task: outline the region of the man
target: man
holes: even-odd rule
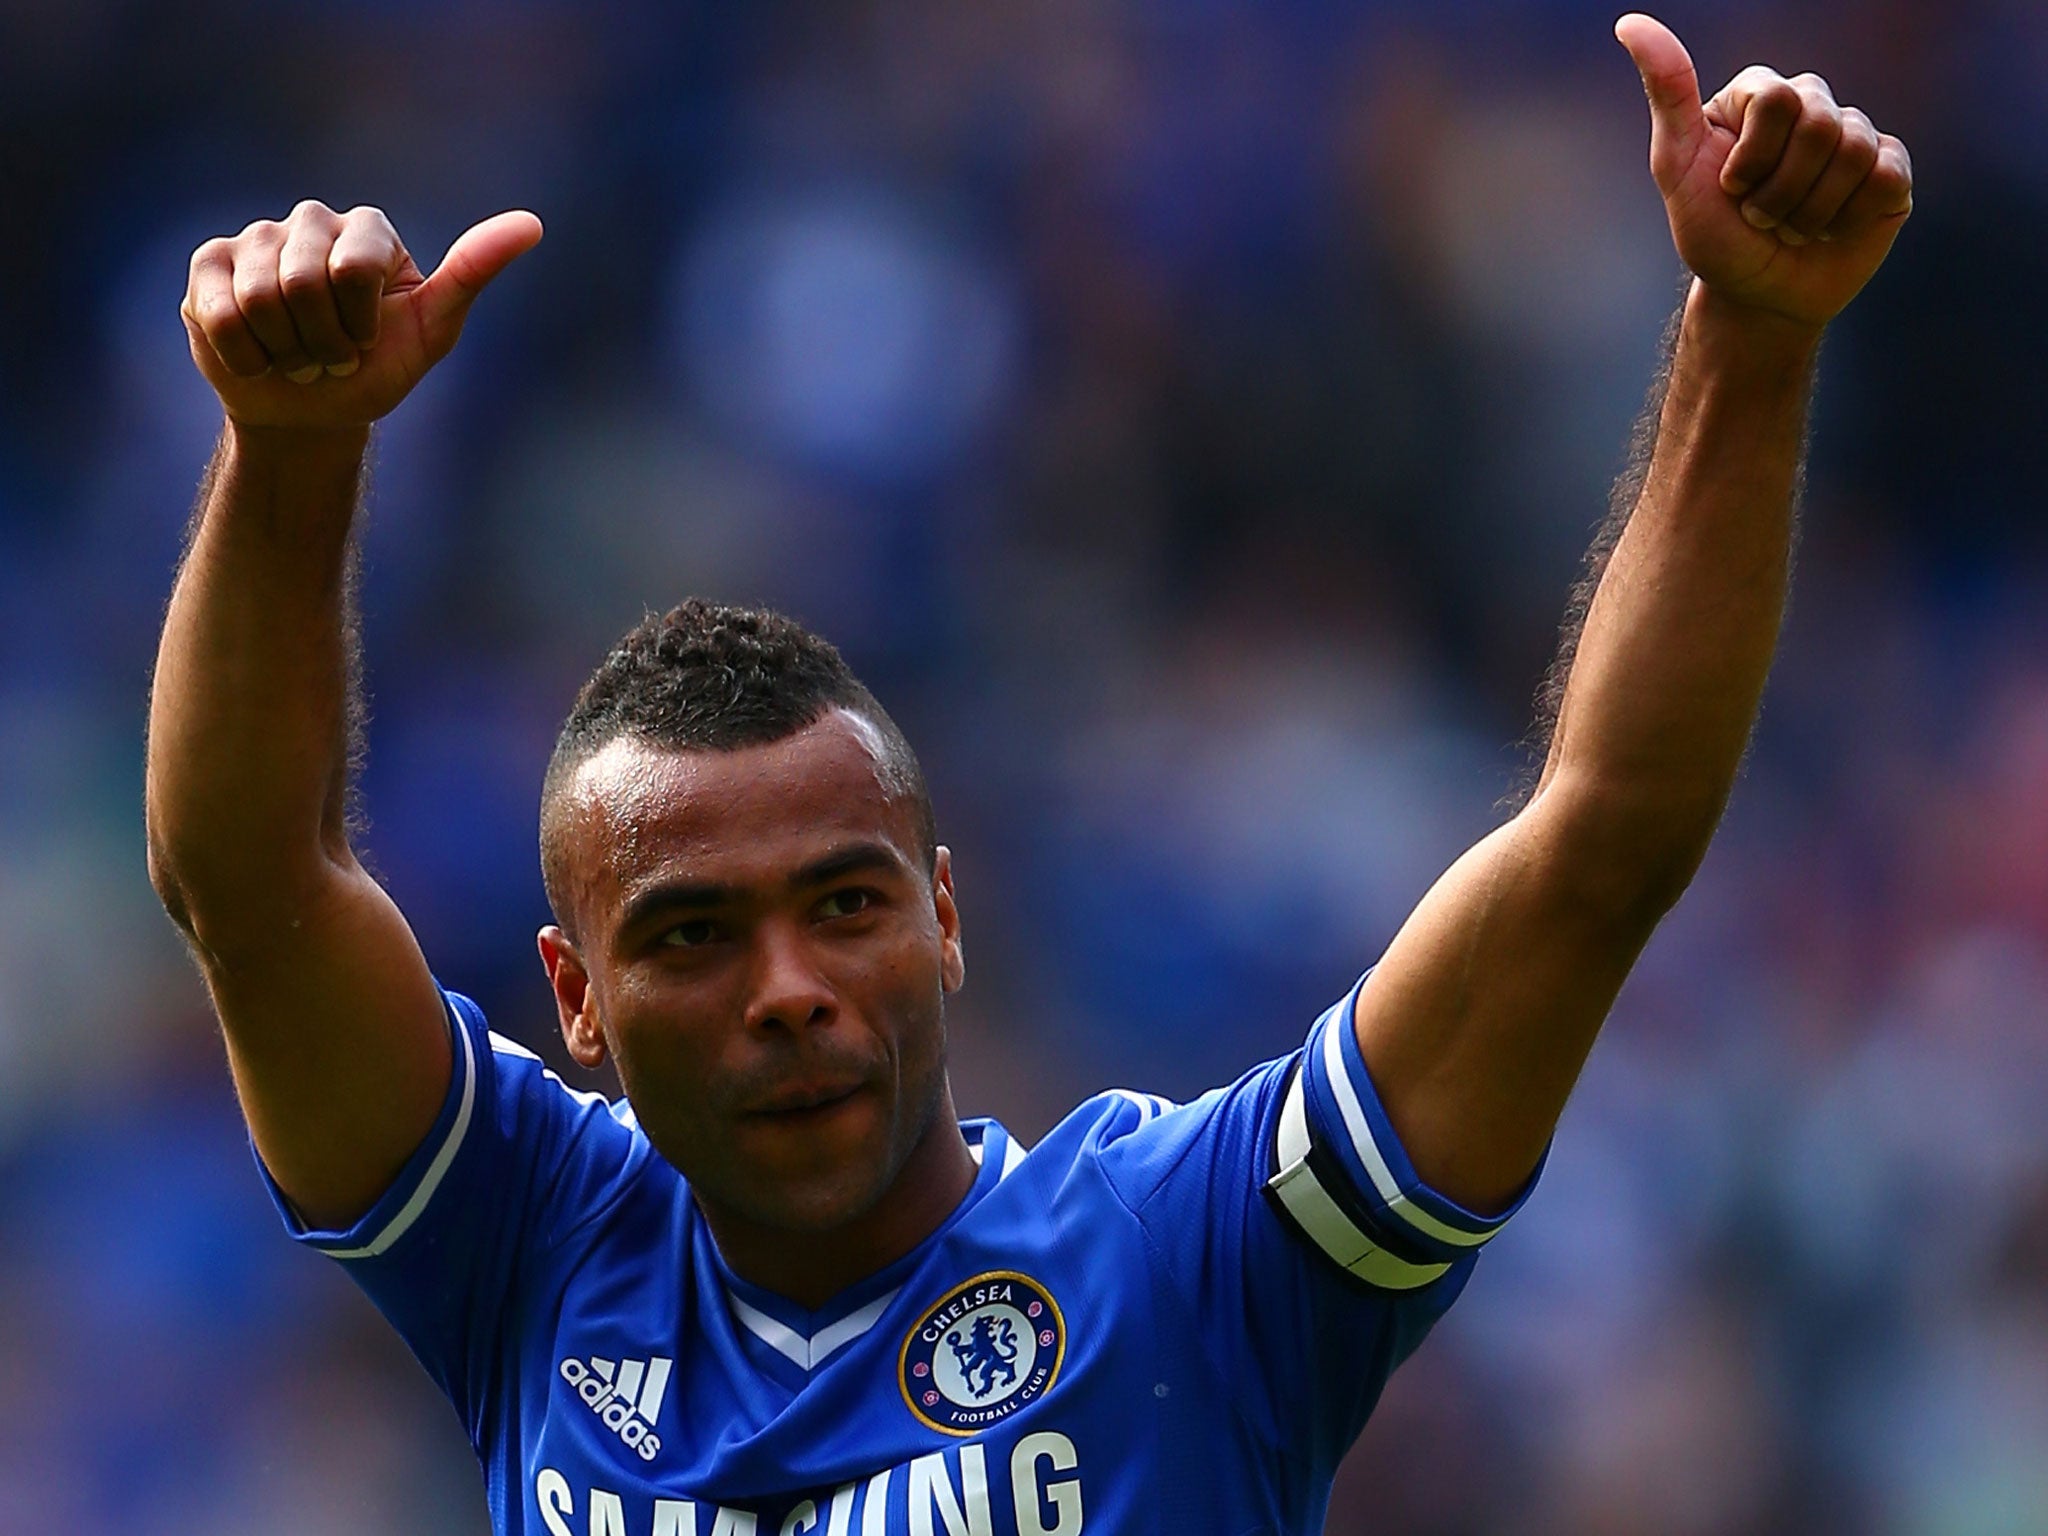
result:
[[[628,1103],[572,1094],[433,979],[402,917],[350,851],[345,805],[351,754],[350,530],[368,431],[453,344],[477,292],[541,235],[527,213],[485,220],[424,277],[379,213],[308,205],[196,252],[184,312],[196,360],[228,418],[168,615],[155,682],[147,782],[153,879],[205,969],[256,1150],[291,1230],[347,1264],[458,1406],[483,1460],[497,1529],[565,1536],[841,1535],[1319,1528],[1333,1471],[1391,1371],[1443,1311],[1529,1185],[1589,1045],[1637,953],[1701,860],[1742,754],[1779,627],[1810,374],[1822,329],[1879,266],[1911,204],[1906,151],[1813,78],[1746,69],[1705,107],[1679,40],[1646,16],[1617,24],[1652,102],[1651,166],[1691,283],[1640,489],[1576,634],[1546,765],[1528,805],[1459,860],[1426,896],[1370,975],[1313,1024],[1304,1048],[1182,1108],[1128,1093],[1091,1100],[1027,1154],[996,1124],[959,1122],[944,1077],[943,998],[963,983],[960,912],[914,754],[831,648],[778,617],[692,602],[626,636],[579,695],[542,789],[543,864],[557,921],[538,940],[571,1055],[617,1065]]]

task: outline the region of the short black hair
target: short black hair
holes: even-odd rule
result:
[[[544,884],[558,922],[568,923],[559,829],[553,811],[578,768],[606,745],[622,737],[668,750],[732,751],[779,741],[799,732],[838,707],[872,724],[882,740],[881,772],[888,790],[910,803],[928,868],[936,861],[936,821],[921,767],[906,737],[832,644],[781,613],[691,598],[662,615],[650,614],[618,640],[578,694],[558,736],[542,788],[540,841]]]

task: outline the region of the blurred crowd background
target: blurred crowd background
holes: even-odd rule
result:
[[[469,221],[509,205],[540,211],[549,236],[481,301],[460,349],[383,429],[365,538],[372,725],[367,846],[445,980],[560,1062],[531,932],[546,918],[534,851],[535,791],[556,723],[610,636],[689,592],[782,605],[837,639],[921,746],[957,866],[972,978],[952,1017],[960,1103],[1031,1137],[1108,1082],[1186,1095],[1291,1046],[1516,785],[1532,692],[1651,374],[1680,279],[1645,168],[1644,105],[1605,8],[1573,0],[1040,0],[1019,7],[885,0],[753,5],[699,0],[5,1],[0,14],[0,1134],[0,1534],[483,1532],[481,1483],[453,1416],[339,1272],[285,1242],[255,1178],[201,990],[144,879],[139,763],[152,642],[218,411],[188,361],[177,309],[191,247],[307,197],[384,206],[427,265]],[[1860,6],[1682,1],[1669,12],[1712,88],[1751,60],[1817,69],[1913,147],[1922,192],[1897,254],[1828,343],[1794,608],[1752,759],[1715,852],[1632,981],[1561,1130],[1542,1189],[1387,1398],[1340,1480],[1329,1529],[1420,1536],[2023,1536],[2048,1530],[2048,470],[2038,354],[2048,331],[2048,10],[2033,0],[1883,0]]]

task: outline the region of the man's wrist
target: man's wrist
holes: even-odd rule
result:
[[[1701,352],[1717,367],[1772,376],[1807,376],[1818,353],[1825,326],[1728,297],[1695,277],[1687,294],[1681,326],[1680,347]]]
[[[352,470],[361,463],[369,445],[370,427],[366,424],[352,424],[328,428],[247,424],[228,416],[224,428],[224,449],[237,464],[252,468],[288,467],[304,470]]]

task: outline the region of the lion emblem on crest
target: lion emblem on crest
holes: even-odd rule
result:
[[[1015,1361],[1018,1353],[1015,1327],[1009,1319],[985,1314],[974,1318],[968,1337],[955,1330],[948,1334],[947,1342],[960,1366],[961,1371],[977,1398],[985,1398],[999,1384],[1007,1386],[1016,1381]]]

